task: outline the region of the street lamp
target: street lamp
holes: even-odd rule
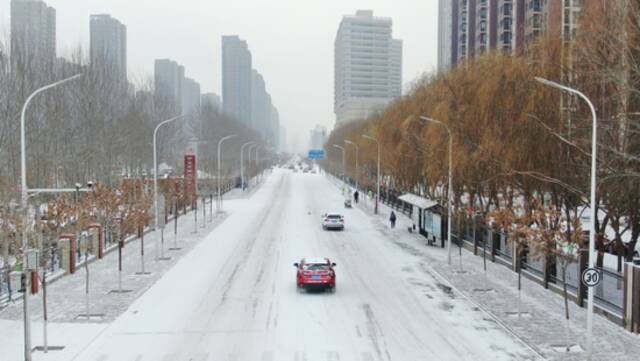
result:
[[[157,133],[160,127],[166,124],[176,120],[184,117],[184,115],[180,115],[163,121],[156,126],[153,133],[153,151],[154,173],[154,199],[155,221],[155,228],[156,238],[155,242],[156,246],[155,248],[156,252],[156,261],[158,260],[159,254],[158,250],[159,246],[158,238],[159,218],[158,195],[158,176],[157,153]],[[162,241],[162,246],[160,258],[164,258],[163,255],[164,248],[163,247],[163,239]]]
[[[379,141],[375,138],[368,135],[363,134],[362,137],[372,141],[376,142],[377,146],[377,171],[376,192],[376,196],[374,213],[378,215],[378,203],[380,195],[380,145]]]
[[[218,207],[217,206],[218,212],[221,210],[222,206],[222,198],[220,186],[220,172],[221,166],[220,168],[221,158],[221,146],[224,141],[233,138],[237,136],[238,135],[233,134],[224,137],[219,140],[217,148],[217,155],[218,159],[217,166],[217,185]]]
[[[345,148],[339,145],[335,144],[333,144],[334,147],[340,149],[342,152],[342,174],[343,182],[346,182],[345,175]]]
[[[24,214],[24,223],[25,229],[28,222],[27,217],[27,208],[28,192],[26,174],[26,145],[25,126],[26,112],[29,104],[36,95],[49,89],[56,87],[69,81],[74,80],[84,75],[81,73],[42,87],[33,92],[26,100],[23,106],[21,114],[21,126],[20,130],[21,148],[21,203]],[[30,325],[28,302],[28,291],[25,290],[23,301],[24,329],[24,357],[25,361],[32,361],[31,352]],[[23,264],[23,275],[27,284],[28,284],[27,270],[26,269],[28,241],[27,241],[26,228],[22,233],[22,246],[24,251]]]
[[[446,124],[440,121],[424,116],[420,116],[421,120],[434,123],[446,128],[449,138],[449,157],[448,192],[447,221],[447,245],[448,261],[448,265],[451,265],[451,239],[452,217],[452,194],[453,196],[452,184],[452,132],[450,127]]]
[[[540,77],[535,77],[535,80],[545,85],[559,89],[576,95],[583,99],[589,106],[592,116],[592,138],[590,194],[590,223],[588,268],[594,268],[595,235],[596,203],[596,191],[597,133],[597,117],[594,106],[588,97],[580,91]],[[593,347],[592,335],[593,325],[594,288],[589,286],[588,293],[587,335],[587,344],[588,352],[587,359],[592,361]]]
[[[353,145],[355,148],[356,152],[355,167],[356,165],[355,174],[355,183],[356,189],[358,189],[358,185],[359,171],[358,173],[359,166],[358,168],[359,149],[358,144],[354,142],[347,139],[346,139],[343,141],[347,144]]]
[[[244,148],[252,145],[256,143],[252,141],[246,143],[241,146],[241,158],[240,156],[241,164],[240,168],[241,172],[241,188],[244,192],[244,187],[245,183],[244,178]]]
[[[255,144],[249,146],[248,149],[248,162],[251,166],[252,153],[253,149],[256,149],[256,157],[257,155],[257,150],[258,144],[253,143]]]

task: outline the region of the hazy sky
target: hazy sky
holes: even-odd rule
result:
[[[374,15],[391,17],[393,21],[393,36],[403,40],[403,81],[405,86],[424,72],[435,70],[437,55],[437,0],[173,0],[46,0],[45,2],[57,10],[58,56],[67,54],[80,43],[88,49],[89,40],[89,14],[109,13],[127,26],[129,71],[131,79],[153,75],[153,61],[157,58],[171,58],[186,66],[186,76],[196,79],[201,85],[203,92],[221,93],[221,35],[237,34],[248,42],[253,58],[253,66],[263,74],[267,87],[280,114],[282,124],[287,128],[289,145],[297,145],[300,151],[308,142],[309,130],[317,124],[322,124],[332,129],[335,119],[333,108],[333,43],[341,17],[346,14],[354,14],[357,9],[373,9]],[[9,29],[10,0],[0,0],[0,26],[5,34]]]

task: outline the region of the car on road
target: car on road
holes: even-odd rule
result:
[[[335,292],[336,286],[336,275],[334,269],[336,264],[331,262],[328,258],[322,257],[317,258],[304,258],[298,263],[294,263],[294,267],[297,267],[296,278],[297,290],[304,290],[308,291],[313,290],[318,290]]]
[[[322,218],[322,226],[324,230],[328,230],[335,229],[344,230],[345,226],[344,216],[338,213],[325,213]]]

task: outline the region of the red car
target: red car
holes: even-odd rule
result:
[[[294,265],[297,269],[296,279],[296,283],[299,290],[325,290],[329,289],[331,292],[335,292],[336,282],[336,276],[333,268],[337,265],[331,262],[328,258],[305,258],[300,261],[300,263],[294,263]]]

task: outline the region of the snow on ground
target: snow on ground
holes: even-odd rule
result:
[[[493,360],[536,359],[535,353],[455,292],[441,279],[419,271],[407,278],[406,266],[413,256],[390,244],[385,234],[380,232],[367,214],[356,209],[346,211],[347,229],[343,232],[324,232],[320,226],[320,215],[328,210],[342,208],[342,197],[324,176],[300,173],[276,172],[264,181],[261,189],[249,200],[238,200],[227,218],[120,316],[97,335],[96,339],[80,352],[67,359],[84,360],[410,360],[427,359],[450,360]],[[327,256],[337,263],[338,284],[336,293],[297,293],[293,263],[308,255]]]
[[[322,175],[277,171],[263,179],[260,188],[249,198],[225,202],[228,217],[189,250],[145,292],[128,301],[115,320],[107,324],[51,323],[51,331],[68,347],[62,352],[35,355],[35,360],[98,360],[102,361],[191,360],[350,360],[538,360],[540,352],[553,359],[563,359],[540,346],[540,336],[556,325],[545,315],[557,313],[555,296],[547,292],[541,295],[555,301],[538,302],[528,293],[523,303],[538,307],[534,315],[541,318],[528,333],[506,322],[490,305],[513,299],[510,271],[491,267],[492,272],[506,274],[497,277],[493,299],[479,299],[466,288],[480,281],[476,278],[456,279],[441,261],[446,257],[441,249],[424,246],[424,239],[407,232],[403,216],[397,229],[390,230],[386,218],[374,217],[367,207],[343,209],[341,193]],[[296,288],[294,263],[306,256],[325,256],[337,263],[337,293],[299,293]],[[0,354],[20,358],[22,331],[17,321],[0,321]],[[345,212],[346,229],[343,233],[322,231],[320,215],[333,210]],[[477,258],[466,255],[465,264],[478,268]],[[628,341],[623,331],[612,335]],[[34,338],[38,338],[38,325],[34,322]],[[82,287],[83,278],[76,277],[77,287]],[[607,321],[597,318],[597,328]],[[49,292],[56,293],[55,283]],[[607,349],[603,340],[600,349]]]
[[[424,237],[406,232],[412,221],[398,211],[398,226],[391,232],[388,219],[391,208],[381,204],[376,226],[380,232],[386,233],[392,244],[418,257],[413,267],[406,268],[408,272],[423,272],[445,279],[453,288],[487,314],[490,318],[515,334],[547,359],[556,360],[584,360],[587,354],[583,352],[586,347],[586,310],[569,301],[571,322],[567,338],[564,317],[564,302],[562,296],[545,289],[538,284],[523,277],[523,292],[520,307],[518,305],[517,274],[501,264],[494,264],[487,260],[487,274],[483,270],[483,259],[466,250],[461,252],[461,263],[458,248],[454,246],[452,267],[447,265],[447,249],[428,246]],[[640,337],[630,333],[601,316],[597,314],[594,318],[594,360],[637,360],[640,353]],[[360,205],[360,209],[373,216],[373,202]],[[568,343],[575,346],[571,349],[578,352],[564,353],[564,346]],[[340,189],[341,183],[331,176],[330,180]],[[518,318],[518,310],[522,312]]]

